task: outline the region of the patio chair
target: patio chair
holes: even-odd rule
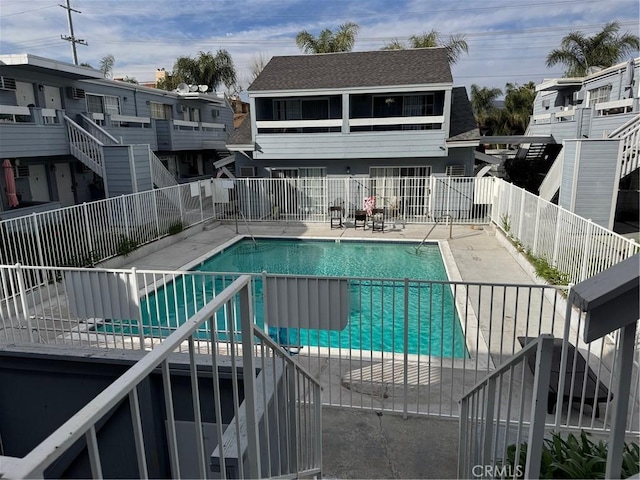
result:
[[[361,226],[366,229],[367,215],[365,210],[356,210],[354,216],[354,228],[358,228],[358,226]],[[359,221],[361,224],[359,225]]]
[[[329,206],[330,222],[330,228],[342,228],[343,226],[342,218],[343,218],[342,214],[342,210],[343,210],[341,206]]]
[[[598,380],[597,375],[588,365],[583,355],[578,350],[576,355],[576,347],[568,342],[567,362],[564,374],[565,378],[563,397],[563,401],[582,402],[583,388],[586,374],[586,386],[584,390],[584,404],[591,405],[592,412],[595,407],[595,416],[599,419],[599,404],[613,398],[613,394],[609,392],[604,383]],[[558,389],[560,377],[561,356],[563,344],[563,339],[557,337],[554,341],[550,382],[547,403],[547,411],[550,415],[554,413],[558,396]],[[518,341],[522,347],[534,340],[534,337],[519,336]],[[535,373],[536,359],[534,354],[528,358],[528,364],[531,371]],[[571,392],[573,368],[575,359],[575,378],[573,384],[573,392]]]
[[[380,231],[384,232],[385,216],[385,212],[383,208],[376,208],[372,210],[372,231]]]

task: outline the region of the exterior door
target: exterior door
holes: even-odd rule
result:
[[[31,83],[16,81],[16,96],[17,106],[26,107],[30,105],[34,106],[36,105],[35,100],[34,85]]]
[[[67,163],[55,163],[55,176],[58,193],[59,202],[63,208],[75,204],[73,181],[69,164]]]
[[[48,184],[46,173],[46,165],[29,165],[29,184],[31,193],[32,201],[37,202],[49,202],[50,200]]]
[[[44,108],[54,109],[61,110],[62,106],[60,88],[46,85],[44,87],[44,95],[46,104]]]

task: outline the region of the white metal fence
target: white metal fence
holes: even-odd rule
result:
[[[612,368],[617,336],[586,344],[581,340],[585,319],[565,307],[565,289],[552,286],[403,280],[370,278],[344,279],[348,300],[346,325],[327,325],[318,322],[306,325],[282,324],[282,317],[302,318],[323,306],[339,304],[332,295],[322,304],[303,300],[297,292],[323,288],[324,278],[267,275],[253,275],[255,323],[293,353],[298,362],[323,381],[322,403],[358,408],[453,417],[460,415],[458,402],[466,390],[519,351],[523,343],[546,332],[565,340],[566,382],[549,391],[547,424],[566,429],[581,428],[606,432],[611,419]],[[5,300],[0,303],[0,342],[26,341],[134,349],[153,348],[223,291],[240,274],[0,266],[0,286]],[[234,320],[226,310],[216,316],[217,341],[230,350],[233,343],[227,333]],[[638,432],[640,398],[632,397],[627,429]],[[24,287],[26,278],[44,274],[50,282],[29,291]],[[279,279],[268,293],[277,299],[277,311],[268,308],[264,289],[268,279]],[[212,333],[207,323],[193,339],[206,349]],[[639,389],[640,348],[636,345],[632,393]]]
[[[149,478],[147,459],[153,458],[156,466],[158,452],[147,451],[146,440],[157,448],[158,444],[142,427],[138,388],[157,368],[161,369],[167,425],[163,447],[167,449],[172,479],[188,476],[181,465],[185,458],[196,458],[197,465],[187,471],[197,470],[199,478],[210,478],[209,465],[217,465],[220,478],[256,478],[286,476],[296,477],[319,475],[321,471],[321,420],[320,385],[291,356],[256,327],[251,316],[252,309],[251,276],[241,276],[232,282],[196,313],[183,322],[139,361],[23,458],[3,462],[0,456],[0,476],[10,478],[43,478],[47,468],[84,439],[89,459],[91,478],[110,477],[110,467],[100,461],[100,430],[109,424],[111,412],[123,403],[129,404],[137,456],[137,472],[140,478]],[[178,442],[170,366],[171,356],[176,350],[188,350],[189,372],[193,410],[196,452],[185,452]],[[224,428],[221,403],[230,401],[221,392],[218,370],[223,358],[231,364],[233,419]],[[213,405],[200,403],[198,354],[206,354],[212,361]],[[215,420],[217,446],[212,453],[206,450],[203,419],[204,413]],[[225,333],[214,327],[217,315],[223,312],[233,319]],[[218,336],[224,333],[230,341],[218,343]],[[201,334],[206,324],[208,335],[204,344]],[[241,364],[243,373],[240,377],[238,368]],[[252,374],[257,368],[260,375]],[[111,289],[108,294],[119,293]]]
[[[492,221],[510,237],[534,256],[543,259],[560,272],[568,283],[577,283],[594,275],[639,252],[640,245],[635,242],[568,211],[520,188],[503,181],[498,181],[495,186],[493,208],[491,215]]]
[[[5,265],[19,263],[30,265],[53,266],[89,266],[118,255],[125,255],[144,244],[215,217],[217,208],[215,194],[218,189],[217,184],[211,181],[202,181],[92,202],[3,221],[0,222],[0,263]]]
[[[347,177],[257,178],[235,179],[235,188],[231,195],[234,203],[250,222],[280,220],[306,222],[329,222],[329,207],[341,207],[344,219],[353,218],[357,210],[365,210],[365,200],[374,197],[375,208],[383,208],[388,219],[401,223],[423,223],[432,222],[449,214],[456,223],[488,223],[493,189],[493,179],[439,176],[423,177]],[[229,210],[227,218],[233,218],[234,210]]]
[[[341,206],[343,219],[347,224],[364,205],[366,199],[374,196],[376,208],[384,208],[386,221],[398,224],[436,222],[446,218],[457,224],[493,222],[534,256],[542,258],[561,273],[567,282],[574,283],[585,279],[640,251],[638,244],[499,179],[433,176],[424,178],[384,177],[377,178],[343,177],[257,179],[249,178],[230,181],[212,179],[103,200],[0,222],[0,264],[16,264],[52,266],[88,266],[118,255],[127,254],[139,246],[185,228],[211,219],[234,220],[239,216],[250,222],[275,221],[329,223],[329,207]]]
[[[546,397],[551,374],[554,337],[547,335],[542,335],[530,343],[511,359],[500,366],[467,392],[461,401],[458,472],[458,478],[540,478],[540,461],[544,436]],[[525,388],[527,377],[532,377],[532,395],[527,395]],[[526,363],[535,366],[530,374]]]

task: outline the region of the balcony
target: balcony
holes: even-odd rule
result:
[[[204,150],[209,150],[224,149],[228,137],[225,124],[217,123],[196,122],[179,120],[159,120],[155,120],[157,136],[157,149],[161,151]]]
[[[69,150],[63,110],[47,109],[28,107],[0,105],[0,154],[4,157],[27,157],[65,155],[69,155]]]
[[[149,144],[152,150],[157,150],[157,141],[156,134],[152,120],[148,117],[143,117],[119,115],[113,115],[97,113],[92,113],[90,118],[123,144]]]

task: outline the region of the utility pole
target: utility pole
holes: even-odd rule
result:
[[[72,16],[71,12],[80,13],[82,12],[71,8],[70,4],[70,0],[66,0],[66,6],[60,4],[59,6],[67,10],[67,15],[70,35],[61,35],[61,39],[71,42],[72,46],[72,51],[74,64],[78,66],[78,61],[76,47],[76,43],[87,46],[88,44],[85,40],[81,39],[77,39],[74,35],[73,25],[72,20]]]

